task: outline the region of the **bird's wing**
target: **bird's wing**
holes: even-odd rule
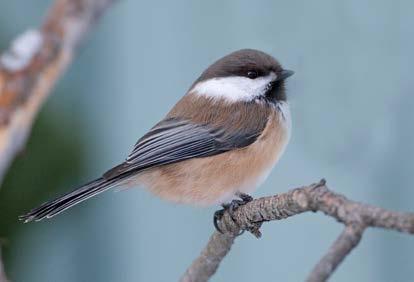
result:
[[[227,132],[221,128],[213,128],[208,125],[195,124],[190,121],[174,118],[169,118],[160,122],[154,127],[136,143],[133,150],[127,158],[125,162],[120,165],[115,167],[104,174],[104,178],[111,179],[121,175],[128,174],[134,171],[139,171],[154,167],[173,163],[193,158],[210,156],[222,153],[231,150],[245,147],[254,142],[261,133],[262,129],[253,129],[242,132]]]

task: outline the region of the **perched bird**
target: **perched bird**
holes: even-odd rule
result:
[[[291,118],[285,90],[285,79],[292,75],[293,71],[283,69],[279,62],[269,55],[258,50],[244,49],[232,53],[220,59],[207,68],[166,116],[138,141],[124,162],[106,172],[100,177],[52,201],[48,202],[20,217],[24,222],[36,221],[52,217],[77,204],[109,189],[121,185],[134,186],[138,185],[146,187],[157,196],[175,202],[203,206],[219,204],[247,202],[252,198],[247,195],[256,189],[259,184],[264,181],[282,154],[290,138]]]

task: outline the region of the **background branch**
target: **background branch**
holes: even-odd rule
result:
[[[11,44],[9,49],[0,56],[0,184],[16,155],[23,149],[37,113],[56,82],[73,59],[77,48],[99,17],[114,0],[57,0],[51,8],[42,26],[38,29],[31,29],[18,36]],[[1,249],[0,252],[0,282],[6,281],[1,260]]]
[[[7,51],[1,55],[0,60],[0,183],[17,153],[23,148],[35,117],[40,107],[49,94],[52,87],[72,60],[76,50],[84,37],[102,13],[114,0],[58,0],[54,4],[48,14],[44,23],[40,29],[29,30],[22,34],[14,40]]]
[[[403,213],[391,211],[377,207],[352,201],[341,195],[330,191],[326,185],[325,180],[322,180],[318,183],[308,186],[297,188],[283,194],[256,199],[240,207],[231,215],[226,211],[218,224],[223,233],[214,232],[199,258],[195,260],[182,277],[180,281],[207,281],[216,271],[221,261],[229,251],[237,234],[242,230],[248,230],[257,237],[261,236],[259,229],[261,223],[273,220],[279,220],[305,212],[312,211],[320,211],[345,225],[345,229],[326,254],[315,267],[310,274],[307,280],[314,282],[327,280],[336,268],[359,242],[366,227],[379,227],[414,234],[414,213]],[[224,253],[213,249],[217,246],[226,250]],[[215,264],[209,264],[212,260]],[[198,276],[193,275],[198,272]]]

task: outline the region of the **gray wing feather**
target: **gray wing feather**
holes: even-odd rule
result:
[[[207,125],[194,124],[189,121],[171,118],[162,121],[153,128],[136,143],[133,150],[124,163],[110,170],[104,174],[104,178],[113,178],[132,171],[138,171],[157,166],[164,165],[193,158],[210,156],[222,153],[237,148],[245,147],[255,141],[261,132],[254,132],[231,134],[221,129],[211,127]]]

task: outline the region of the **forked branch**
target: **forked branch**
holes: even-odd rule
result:
[[[328,189],[324,179],[318,183],[294,189],[283,194],[256,199],[240,207],[231,215],[226,211],[218,225],[224,234],[215,231],[200,256],[194,261],[181,278],[183,282],[198,282],[207,281],[216,271],[221,261],[229,251],[237,235],[244,230],[249,231],[257,237],[261,236],[259,229],[263,222],[282,219],[309,211],[315,212],[319,211],[334,218],[345,225],[345,229],[312,271],[306,281],[311,282],[326,281],[332,274],[336,268],[359,242],[365,229],[369,227],[377,227],[414,234],[414,213],[404,213],[392,211],[369,205],[356,202],[349,199]],[[215,249],[220,247],[223,252]]]

